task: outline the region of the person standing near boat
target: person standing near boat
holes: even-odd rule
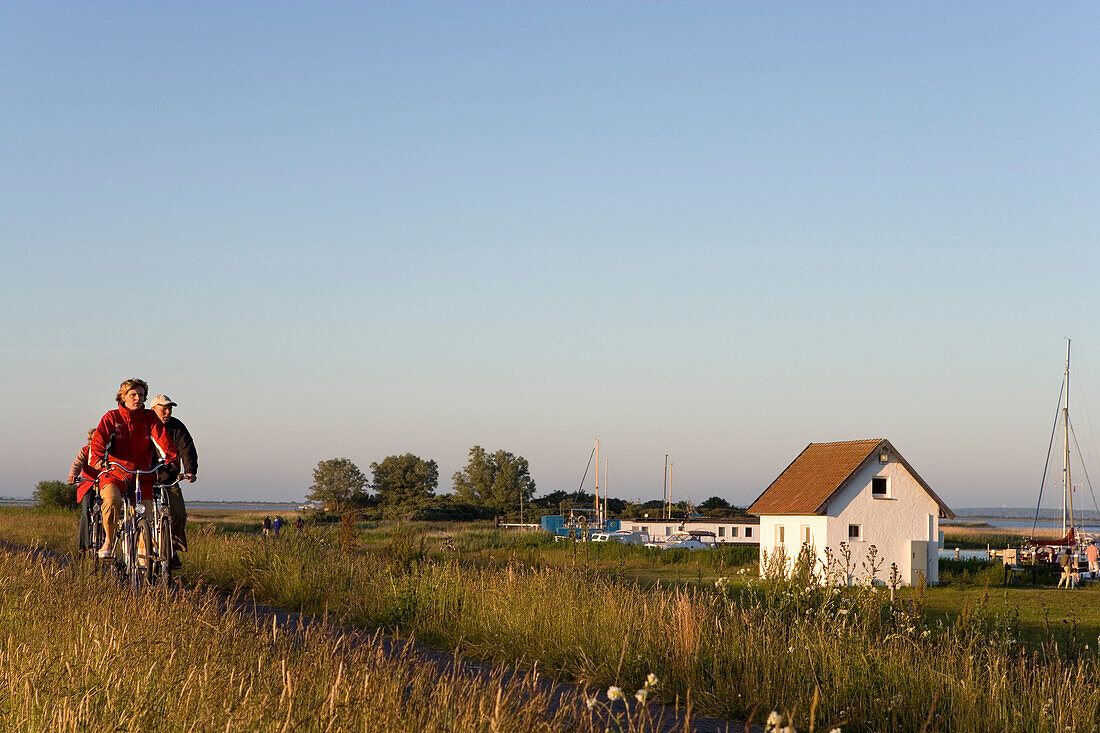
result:
[[[1065,585],[1066,589],[1070,589],[1074,587],[1073,580],[1073,576],[1072,559],[1068,548],[1063,550],[1063,552],[1059,559],[1059,564],[1062,570],[1062,574],[1058,583],[1059,588]]]
[[[1088,547],[1086,549],[1086,556],[1089,566],[1090,577],[1096,580],[1098,572],[1100,572],[1100,549],[1098,549],[1094,540],[1090,540]]]

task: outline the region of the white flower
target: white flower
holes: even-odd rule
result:
[[[635,697],[641,705],[645,705],[647,700],[648,692],[647,688],[643,688],[636,691]]]
[[[617,686],[610,686],[607,691],[607,695],[608,699],[613,701],[619,699],[626,699],[621,688]]]
[[[647,675],[646,686],[651,687],[658,685],[658,679],[656,675],[652,672]]]
[[[829,733],[841,733],[841,729],[838,727],[837,727],[830,730]]]
[[[765,727],[765,731],[777,731],[782,719],[782,718],[778,712],[773,710],[769,715],[766,721]]]
[[[591,711],[595,706],[598,699],[596,696],[590,697],[590,698],[586,696],[585,700],[587,708]]]

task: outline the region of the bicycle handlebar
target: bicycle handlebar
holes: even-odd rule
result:
[[[107,466],[114,466],[132,475],[144,475],[156,473],[161,468],[165,467],[166,464],[160,463],[148,470],[144,470],[130,469],[115,461],[107,461]]]

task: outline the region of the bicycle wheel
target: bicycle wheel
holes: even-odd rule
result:
[[[170,585],[172,572],[171,566],[172,552],[172,539],[170,518],[165,516],[160,519],[157,541],[157,562],[159,573],[159,584],[166,586]]]
[[[91,554],[93,562],[93,572],[98,573],[101,569],[101,563],[98,558],[98,552],[105,542],[105,531],[103,525],[101,512],[97,503],[94,507],[91,516],[89,517],[91,548],[87,551]]]
[[[132,518],[128,517],[121,522],[118,528],[115,545],[115,571],[121,583],[134,582],[135,570],[137,559],[134,522]]]
[[[132,567],[132,584],[135,591],[152,582],[153,562],[152,551],[153,547],[152,540],[152,534],[149,521],[146,517],[139,517],[135,520],[134,545],[134,563]]]

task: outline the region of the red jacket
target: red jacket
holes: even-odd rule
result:
[[[80,450],[77,457],[72,466],[68,479],[68,483],[72,484],[77,483],[77,502],[82,501],[84,496],[93,485],[96,478],[99,472],[90,464],[88,459],[89,453],[89,446],[85,445]]]
[[[156,414],[151,410],[144,408],[132,411],[122,407],[104,414],[90,441],[89,462],[93,467],[106,457],[134,470],[149,470],[161,457],[166,464],[177,463],[178,456],[172,441]],[[100,486],[110,482],[127,486],[131,485],[132,475],[112,466],[100,473]],[[153,485],[153,475],[142,475],[141,485],[144,499],[152,499],[152,493],[144,493]]]

